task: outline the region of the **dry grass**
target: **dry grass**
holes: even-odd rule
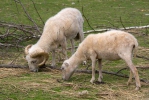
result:
[[[23,74],[24,73],[28,73],[28,70],[24,69],[20,69],[6,68],[0,68],[0,79],[9,77],[10,76],[19,76]]]
[[[125,81],[120,82],[114,78],[115,82],[108,82],[105,84],[100,84],[102,85],[96,84],[91,84],[87,81],[83,79],[81,80],[83,81],[77,81],[77,80],[66,82],[61,80],[61,72],[56,70],[50,69],[48,69],[48,72],[39,72],[37,76],[36,74],[38,73],[32,73],[24,69],[16,69],[8,68],[10,69],[5,68],[1,68],[0,71],[1,72],[0,77],[0,84],[2,85],[4,85],[0,88],[5,87],[5,89],[11,89],[6,86],[13,87],[13,88],[11,91],[11,92],[16,90],[24,93],[29,95],[28,92],[34,90],[41,90],[45,92],[46,93],[50,92],[52,95],[57,94],[74,98],[80,99],[91,98],[95,100],[101,99],[106,100],[112,99],[113,100],[147,100],[149,97],[148,93],[149,91],[149,84],[142,83],[142,87],[140,91],[135,91],[134,88],[135,88],[134,83],[129,86],[127,86]],[[72,77],[78,77],[82,75],[84,76],[88,74],[78,73],[80,74],[74,73],[76,74]],[[47,75],[45,76],[50,76],[49,78],[45,77],[40,77],[40,75],[42,76]],[[28,74],[32,76],[26,77],[28,76],[24,76],[24,74]],[[14,81],[16,80],[20,80],[21,77],[22,79],[22,81]],[[82,94],[80,96],[80,93],[84,93]],[[15,80],[11,80],[11,79],[15,79]],[[31,97],[34,98],[34,97],[35,96]]]

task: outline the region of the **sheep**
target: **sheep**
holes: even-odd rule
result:
[[[91,34],[89,35],[80,43],[78,48],[76,52],[68,59],[64,61],[61,67],[62,71],[62,79],[65,80],[69,80],[69,79],[72,75],[78,66],[81,62],[87,59],[91,59],[92,63],[92,77],[90,81],[92,83],[94,83],[95,79],[95,69],[96,61],[98,62],[99,72],[98,82],[102,82],[102,77],[103,79],[102,73],[102,69],[101,62],[103,59],[106,60],[112,60],[110,61],[116,60],[123,59],[127,64],[130,69],[130,73],[127,85],[132,81],[132,74],[134,75],[136,83],[136,90],[139,90],[140,86],[141,88],[138,72],[132,61],[133,52],[135,53],[137,49],[138,45],[137,39],[132,35],[126,32],[118,30],[112,30],[99,34]]]
[[[67,8],[63,9],[58,13],[54,16],[48,19],[45,24],[42,35],[41,36],[37,43],[33,45],[29,45],[25,47],[26,60],[27,60],[30,71],[37,72],[38,72],[39,67],[45,64],[49,57],[48,53],[51,52],[52,52],[52,66],[55,66],[55,51],[60,45],[62,48],[62,52],[64,56],[65,54],[65,59],[67,59],[67,50],[66,52],[67,47],[67,43],[66,39],[70,39],[72,47],[72,55],[75,51],[74,43],[74,39],[80,39],[80,41],[83,41],[84,37],[83,30],[83,23],[84,21],[82,15],[78,9],[74,8]]]

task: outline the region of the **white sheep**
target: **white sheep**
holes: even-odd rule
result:
[[[101,82],[103,77],[102,74],[102,69],[101,62],[103,59],[108,60],[116,60],[123,59],[127,64],[130,69],[130,73],[128,83],[126,84],[129,84],[132,80],[132,72],[134,76],[136,81],[136,90],[137,90],[141,87],[137,69],[136,68],[133,64],[132,61],[133,51],[135,50],[136,52],[138,45],[138,43],[135,37],[132,35],[128,33],[121,31],[116,30],[112,30],[101,34],[91,34],[86,37],[79,46],[77,50],[69,59],[64,61],[61,67],[62,71],[62,77],[64,80],[68,80],[72,75],[79,64],[87,59],[91,59],[92,63],[92,77],[90,81],[92,84],[95,80],[95,69],[96,61],[98,61],[99,72],[99,76],[98,81]]]
[[[62,48],[62,52],[65,56],[65,59],[67,59],[67,53],[66,48],[67,50],[67,44],[66,39],[70,39],[72,47],[72,54],[75,50],[74,44],[74,40],[72,39],[78,38],[78,35],[81,42],[84,38],[83,29],[83,23],[84,21],[80,12],[80,11],[74,8],[66,8],[62,10],[54,16],[48,19],[45,24],[42,35],[41,36],[37,43],[33,45],[30,45],[26,46],[25,50],[26,58],[27,62],[28,60],[29,69],[32,71],[37,72],[39,67],[40,66],[44,64],[47,60],[49,56],[48,55],[49,52],[52,51],[52,66],[55,66],[55,51],[60,45]]]

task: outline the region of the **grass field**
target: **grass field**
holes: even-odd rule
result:
[[[9,68],[0,68],[0,100],[110,100],[149,100],[149,84],[141,81],[142,87],[140,91],[135,91],[135,82],[134,80],[130,86],[125,85],[128,79],[121,77],[107,74],[103,74],[103,78],[104,84],[92,84],[89,82],[91,78],[91,74],[81,73],[74,73],[74,74],[69,81],[65,81],[61,80],[61,72],[62,71],[48,68],[41,69],[41,71],[37,73],[29,72],[29,69]],[[134,26],[141,26],[149,24],[149,1],[147,0],[33,0],[34,2],[33,4],[32,0],[20,0],[28,13],[38,26],[43,27],[43,24],[34,7],[34,4],[41,17],[44,22],[50,17],[54,15],[62,9],[66,7],[74,7],[79,9],[85,16],[90,24],[94,29],[113,28],[120,28],[124,25],[125,27]],[[4,1],[0,0],[0,21],[8,22],[12,23],[30,25],[34,25],[27,17],[19,3],[12,0],[6,0]],[[138,40],[139,44],[139,48],[137,54],[139,56],[149,58],[149,29],[148,28],[144,29],[138,29],[126,30],[133,34]],[[6,64],[27,65],[27,62],[23,58],[23,49],[14,52],[8,52],[4,54],[0,52],[0,64]],[[127,67],[123,60],[118,61],[103,61],[103,71],[116,72],[122,68]],[[143,67],[149,67],[149,60],[142,58],[135,57],[133,61],[136,66]],[[140,78],[149,81],[149,69],[138,68]],[[91,28],[88,24],[84,17],[84,31],[91,30]],[[90,66],[90,61],[84,66],[80,65],[78,69],[85,69],[86,66]],[[121,74],[128,75],[129,71],[124,69]],[[57,66],[60,67],[62,63],[57,58]],[[50,65],[51,61],[50,57],[46,65]],[[0,32],[4,30],[0,27]],[[96,78],[99,76],[96,74]],[[81,10],[83,6],[83,11]],[[88,68],[91,70],[91,67]]]
[[[148,4],[149,4],[148,0],[124,0],[126,1],[118,0],[91,0],[93,1],[87,0],[88,1],[80,0],[52,0],[48,1],[44,0],[45,1],[37,0],[33,0],[37,9],[41,17],[44,22],[50,17],[54,15],[62,9],[66,7],[73,7],[78,8],[82,13],[82,6],[84,10],[84,15],[86,16],[90,23],[93,28],[112,27],[122,27],[121,21],[123,22],[124,26],[134,26],[147,25],[149,21],[148,15],[149,9]],[[5,2],[1,1],[0,2],[0,16],[1,14],[0,20],[3,21],[15,23],[25,24],[29,25],[33,23],[27,19],[23,10],[19,3],[13,1],[15,0],[5,0]],[[30,15],[31,17],[39,26],[43,26],[42,22],[36,11],[32,2],[31,3],[32,0],[21,0],[22,4]],[[90,29],[90,28],[85,20],[84,26],[84,30],[86,30]],[[120,22],[120,18],[121,16],[121,20]]]

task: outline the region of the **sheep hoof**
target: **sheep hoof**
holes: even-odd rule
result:
[[[95,81],[95,84],[105,84],[105,82],[101,81]]]
[[[91,79],[90,81],[93,85],[95,80],[95,79]]]
[[[140,90],[140,87],[136,87],[135,90],[138,91]]]
[[[130,82],[127,82],[127,86],[131,85],[130,84]]]
[[[98,81],[101,82],[102,82],[102,77],[103,79],[102,75],[99,79],[98,77]]]
[[[94,82],[90,81],[90,83],[94,84]]]

